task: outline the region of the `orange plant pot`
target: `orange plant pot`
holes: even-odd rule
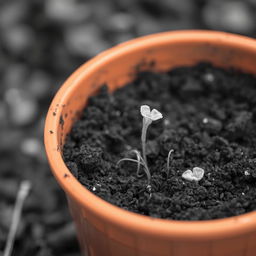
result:
[[[56,95],[50,107],[45,124],[45,145],[48,158],[52,171],[67,196],[70,210],[77,228],[77,233],[83,255],[98,256],[189,256],[256,256],[256,211],[235,217],[209,221],[177,221],[158,219],[140,215],[122,209],[110,204],[96,196],[79,183],[75,177],[70,173],[63,160],[61,151],[66,135],[70,130],[73,124],[86,104],[88,97],[95,93],[106,82],[112,91],[132,80],[138,71],[145,70],[165,71],[173,67],[195,64],[202,61],[207,61],[221,67],[234,67],[252,73],[256,73],[256,41],[245,37],[221,32],[205,31],[180,31],[156,34],[136,39],[110,49],[92,59],[82,66],[65,82]]]

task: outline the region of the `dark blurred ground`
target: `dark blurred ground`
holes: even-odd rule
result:
[[[13,255],[33,255],[38,256],[59,255],[74,256],[80,254],[76,242],[74,229],[69,216],[64,195],[56,183],[49,170],[44,152],[43,141],[43,132],[44,120],[47,109],[54,94],[64,80],[81,64],[101,51],[121,42],[143,35],[162,31],[182,29],[209,29],[229,31],[255,37],[256,33],[256,0],[227,1],[223,0],[139,0],[84,1],[60,0],[24,0],[8,1],[0,0],[0,147],[0,252],[4,247],[8,230],[10,226],[14,202],[20,181],[26,179],[31,180],[33,187],[29,197],[26,202],[15,243]]]

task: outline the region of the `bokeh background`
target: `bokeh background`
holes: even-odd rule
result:
[[[10,226],[15,200],[20,182],[27,179],[32,182],[32,189],[26,201],[19,226],[14,247],[13,255],[22,256],[50,256],[54,255],[71,256],[79,256],[79,251],[75,236],[75,231],[68,212],[65,196],[50,173],[44,151],[43,140],[43,133],[44,121],[48,106],[56,91],[67,77],[80,65],[103,50],[119,43],[135,37],[162,31],[185,29],[207,29],[228,31],[254,37],[256,36],[256,0],[115,0],[93,0],[89,1],[67,0],[0,0],[0,156],[0,255],[4,248],[8,231]]]

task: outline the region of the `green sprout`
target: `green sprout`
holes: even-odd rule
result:
[[[146,155],[146,139],[147,131],[149,126],[152,122],[160,119],[163,117],[161,113],[157,110],[156,109],[150,110],[150,107],[147,105],[142,105],[140,109],[140,112],[143,117],[143,121],[141,138],[142,148],[142,157],[140,153],[140,152],[136,150],[132,150],[131,152],[135,153],[137,158],[137,160],[129,158],[124,158],[118,161],[117,165],[124,161],[130,161],[136,163],[137,163],[137,176],[140,177],[141,175],[139,174],[140,166],[142,165],[147,176],[148,184],[147,186],[148,190],[151,190],[151,175],[148,167]]]
[[[189,181],[194,181],[198,182],[199,181],[203,178],[204,174],[204,169],[203,169],[199,167],[195,167],[191,170],[193,171],[189,170],[185,170],[187,171],[183,172],[182,177],[183,178]]]

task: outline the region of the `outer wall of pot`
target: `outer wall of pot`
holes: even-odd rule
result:
[[[225,67],[233,67],[252,73],[256,73],[256,41],[245,37],[220,32],[198,31],[178,31],[152,35],[133,40],[113,48],[97,56],[82,66],[65,82],[56,95],[51,105],[47,116],[45,128],[45,143],[48,159],[53,173],[67,196],[70,210],[77,228],[77,233],[83,255],[98,256],[168,256],[256,256],[256,211],[236,217],[210,221],[176,221],[156,219],[126,211],[110,204],[97,197],[80,184],[67,168],[63,162],[61,150],[66,135],[84,107],[89,96],[93,95],[104,83],[108,84],[112,91],[135,78],[136,72],[143,70],[164,71],[173,67],[184,65],[191,65],[203,61],[211,62],[218,66]]]

